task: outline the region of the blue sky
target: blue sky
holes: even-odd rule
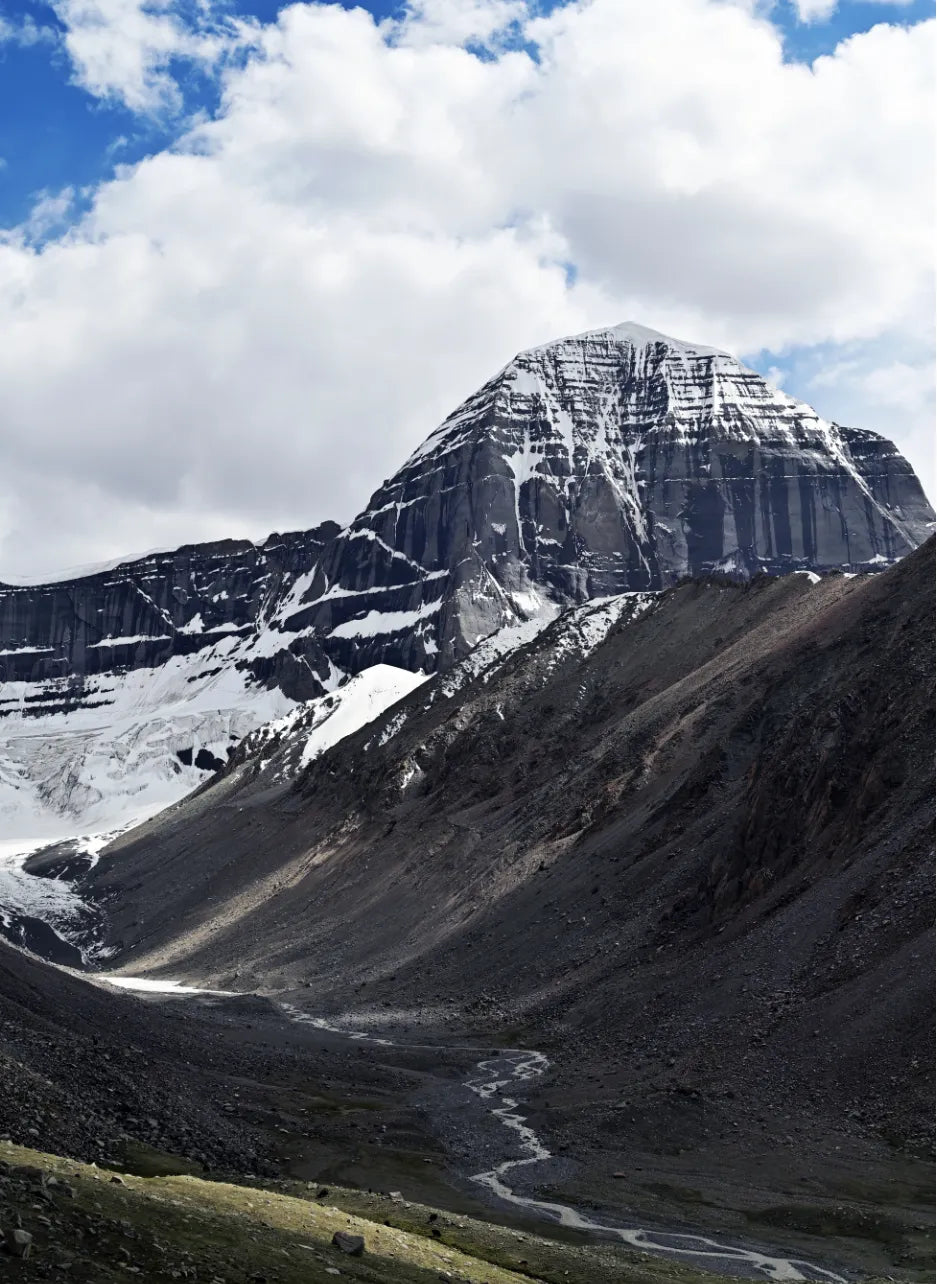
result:
[[[828,19],[812,22],[799,22],[794,5],[783,3],[774,9],[772,17],[784,30],[787,49],[791,58],[808,62],[818,57],[832,52],[841,41],[858,32],[863,32],[880,23],[897,24],[911,24],[934,16],[934,5],[924,0],[914,0],[909,4],[899,6],[867,0],[842,0]]]
[[[891,435],[930,485],[933,463],[933,7],[919,0],[587,0],[545,9],[535,0],[411,0],[408,9],[254,5],[245,0],[9,0],[0,13],[0,377],[0,575],[34,575],[157,546],[350,519],[384,477],[464,398],[521,348],[625,319],[736,353],[828,418]]]

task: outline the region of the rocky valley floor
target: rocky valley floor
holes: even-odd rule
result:
[[[744,1278],[808,1279],[929,1278],[932,1244],[927,1165],[850,1135],[830,1133],[821,1119],[797,1120],[797,1141],[785,1146],[730,1101],[715,1111],[730,1140],[702,1144],[680,1094],[669,1110],[655,1100],[623,1106],[621,1085],[602,1084],[593,1062],[556,1060],[539,1079],[520,1085],[520,1111],[554,1155],[509,1177],[513,1192],[571,1206],[589,1220],[647,1231],[647,1246],[617,1246],[608,1235],[558,1226],[553,1218],[499,1201],[471,1177],[525,1152],[467,1083],[478,1080],[478,1062],[505,1056],[506,1029],[486,1048],[478,1031],[431,1030],[426,1023],[363,1013],[371,1040],[354,1039],[295,1018],[296,1009],[265,998],[191,995],[136,997],[56,971],[63,1008],[72,1014],[67,1061],[54,1049],[52,1017],[38,1005],[4,1013],[0,1137],[96,1163],[95,1181],[112,1171],[148,1178],[176,1175],[251,1183],[296,1182],[303,1198],[327,1188],[326,1207],[361,1211],[397,1226],[419,1221],[422,1235],[463,1222],[493,1235],[503,1248],[486,1257],[528,1278],[551,1280],[691,1280],[702,1270]],[[7,1183],[5,1228],[19,1220],[36,1239],[36,1251],[23,1278],[110,1278],[89,1265],[100,1260],[93,1234],[81,1242],[90,1275],[74,1264],[59,1276],[62,1246],[43,1220],[48,1212],[13,1174]],[[292,1280],[284,1264],[248,1255],[253,1275],[226,1245],[210,1273],[168,1278]],[[604,1122],[625,1107],[644,1121],[643,1143],[623,1142]],[[698,1253],[657,1252],[673,1232],[711,1237],[727,1250],[724,1258],[694,1239]],[[422,1280],[414,1262],[389,1266],[369,1259],[369,1271],[351,1278]],[[513,1235],[543,1240],[546,1257],[498,1255]],[[23,992],[41,964],[7,949]],[[110,1264],[117,1269],[132,1264],[140,1217],[130,1209],[131,1234],[114,1240],[132,1255]],[[729,1254],[740,1250],[784,1262],[778,1273]],[[501,1279],[463,1267],[448,1278]],[[142,1180],[136,1190],[163,1195]],[[326,1254],[323,1266],[346,1271]]]

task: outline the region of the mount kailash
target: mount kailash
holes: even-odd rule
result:
[[[935,518],[916,476],[892,443],[873,433],[831,424],[726,354],[626,323],[521,352],[431,434],[344,531],[332,522],[255,544],[231,541],[184,547],[45,585],[0,585],[0,817],[7,840],[32,842],[125,824],[178,800],[224,762],[242,737],[275,719],[315,729],[341,710],[345,726],[360,726],[410,690],[425,674],[458,666],[483,639],[500,652],[531,638],[565,609],[621,595],[654,593],[684,577],[721,571],[739,580],[763,573],[881,570],[924,542]]]

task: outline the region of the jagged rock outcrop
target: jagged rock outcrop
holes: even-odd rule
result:
[[[932,527],[934,514],[912,470],[892,444],[874,434],[831,424],[726,354],[628,324],[552,343],[520,354],[454,413],[373,496],[366,510],[327,548],[298,609],[285,626],[315,638],[339,667],[356,670],[381,660],[411,668],[448,666],[496,628],[606,594],[663,588],[682,576],[724,571],[744,579],[756,573],[885,567],[919,545]]]

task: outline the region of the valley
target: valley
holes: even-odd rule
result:
[[[556,1088],[544,1057],[447,1039],[441,1044],[393,1042],[386,1024],[366,1038],[256,996],[152,994],[134,1007],[135,1037],[143,1030],[150,1060],[155,1042],[166,1057],[164,1022],[186,1041],[188,1070],[176,1070],[169,1110],[178,1113],[177,1094],[213,1104],[224,1120],[228,1149],[207,1154],[198,1148],[218,1127],[207,1118],[182,1146],[154,1131],[166,1121],[166,1108],[147,1098],[149,1141],[128,1142],[125,1135],[145,1121],[121,1117],[119,1139],[94,1135],[99,1173],[136,1173],[148,1180],[139,1190],[150,1201],[149,1183],[177,1172],[225,1180],[231,1163],[267,1188],[316,1195],[327,1210],[348,1208],[382,1224],[421,1223],[424,1235],[439,1224],[446,1244],[464,1247],[458,1229],[524,1243],[509,1256],[486,1259],[521,1266],[521,1276],[550,1280],[692,1280],[697,1284],[715,1273],[736,1278],[835,1280],[894,1271],[890,1260],[899,1245],[912,1267],[904,1277],[925,1279],[928,1249],[926,1165],[907,1164],[904,1191],[894,1185],[895,1166],[882,1168],[878,1190],[873,1175],[882,1158],[863,1146],[842,1157],[835,1206],[826,1186],[827,1172],[806,1181],[803,1162],[769,1164],[764,1147],[751,1147],[748,1189],[733,1188],[731,1167],[709,1194],[677,1185],[694,1173],[694,1162],[647,1152],[629,1155],[629,1170],[605,1175],[605,1191],[581,1182],[588,1151],[540,1157],[531,1175],[503,1170],[528,1155],[492,1118],[492,1109],[517,1117],[515,1090],[526,1115],[533,1060],[551,1092]],[[496,1162],[501,1198],[489,1202],[482,1190],[490,1174],[475,1167]],[[95,1057],[127,1057],[130,1047],[121,1037],[118,1052],[96,1035]],[[206,1045],[211,1045],[212,1079],[191,1078]],[[539,1107],[537,1127],[552,1129],[551,1113]],[[881,1202],[890,1177],[894,1206]],[[835,1232],[839,1259],[830,1259],[830,1236]],[[242,1279],[229,1260],[224,1278]],[[486,1269],[464,1278],[491,1280]]]
[[[344,531],[330,524],[257,546],[193,546],[57,584],[0,589],[9,624],[0,710],[0,806],[7,821],[0,875],[0,1200],[71,1164],[93,1204],[102,1172],[142,1228],[155,1206],[189,1208],[174,1237],[192,1260],[138,1266],[149,1277],[271,1281],[319,1278],[622,1281],[928,1279],[931,1262],[934,607],[933,515],[913,474],[887,441],[829,424],[723,354],[624,325],[520,354],[439,428]],[[251,1234],[277,1261],[240,1260],[218,1229],[255,1187],[272,1192],[271,1222],[250,1205]],[[327,1241],[343,1218],[366,1235],[367,1253],[345,1260]],[[13,1265],[15,1279],[52,1278],[53,1242]],[[84,1226],[68,1278],[95,1279]],[[50,1228],[23,1206],[37,1244]]]

